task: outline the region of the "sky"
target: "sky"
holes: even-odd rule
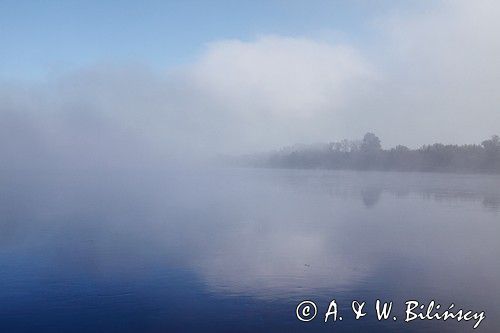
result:
[[[389,10],[406,10],[417,7],[417,2],[400,2],[383,0],[377,3],[356,1],[224,1],[95,1],[19,1],[1,0],[0,5],[0,38],[4,47],[0,57],[2,78],[40,79],[51,72],[77,68],[104,61],[121,62],[143,62],[161,69],[187,63],[203,50],[204,44],[219,40],[230,39],[251,40],[263,35],[303,36],[318,37],[337,31],[353,38],[361,40],[370,34],[370,22],[376,14]]]
[[[264,151],[298,143],[330,142],[346,138],[358,138],[368,131],[376,132],[385,147],[402,144],[412,147],[427,143],[476,143],[500,131],[500,41],[498,37],[500,5],[493,1],[241,1],[23,1],[0,0],[0,136],[16,144],[0,144],[21,165],[35,155],[42,161],[48,157],[72,160],[77,147],[80,152],[92,150],[93,159],[101,161],[112,153],[114,161],[128,155],[131,149],[154,154],[192,155]]]

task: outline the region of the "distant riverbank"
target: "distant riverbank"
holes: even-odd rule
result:
[[[233,161],[240,165],[257,167],[276,168],[311,169],[358,170],[433,172],[473,173],[485,173],[500,174],[500,138],[495,135],[479,144],[456,145],[436,143],[429,145],[425,145],[415,150],[401,145],[388,149],[383,149],[379,138],[374,133],[367,133],[362,140],[345,140],[323,144],[309,145],[297,145],[272,152],[242,156]]]

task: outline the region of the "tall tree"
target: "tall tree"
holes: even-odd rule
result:
[[[364,152],[377,152],[381,150],[381,142],[379,138],[374,134],[370,132],[364,135],[361,146],[361,150]]]

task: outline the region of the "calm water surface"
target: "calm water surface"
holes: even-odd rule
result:
[[[96,172],[46,172],[2,176],[0,187],[0,332],[280,332],[408,331],[445,332],[472,331],[473,322],[403,322],[404,301],[411,299],[427,302],[433,299],[446,306],[453,302],[461,307],[486,312],[486,318],[476,332],[500,332],[500,176],[295,170],[191,169],[182,171],[140,170]],[[313,299],[319,307],[318,317],[310,323],[299,322],[295,316],[295,306],[303,299]],[[394,313],[402,320],[377,322],[373,313],[373,303],[377,298],[394,302]],[[331,299],[336,299],[344,320],[324,324],[321,319]],[[368,301],[366,319],[354,321],[349,302],[355,299]]]

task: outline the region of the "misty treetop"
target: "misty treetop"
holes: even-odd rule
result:
[[[479,144],[455,145],[437,143],[423,146],[417,149],[411,149],[403,145],[399,145],[390,149],[382,149],[381,141],[374,133],[368,133],[360,140],[343,140],[326,144],[310,145],[300,145],[284,148],[276,152],[247,156],[243,160],[243,164],[261,167],[286,168],[350,169],[359,170],[423,171],[432,172],[469,172],[500,173],[500,137],[495,135]]]

